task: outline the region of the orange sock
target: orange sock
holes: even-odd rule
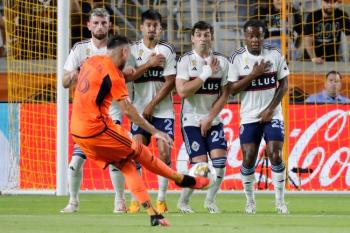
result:
[[[183,180],[183,175],[179,173],[172,169],[159,159],[153,155],[151,153],[147,146],[141,145],[138,151],[140,151],[139,154],[134,157],[135,160],[141,163],[141,165],[150,171],[159,175],[175,181],[175,182],[179,183]]]
[[[150,204],[150,197],[147,191],[142,178],[138,173],[134,163],[131,160],[127,160],[120,169],[124,176],[127,185],[129,189],[134,195],[141,204],[144,203],[149,202]]]

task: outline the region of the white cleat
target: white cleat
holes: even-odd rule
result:
[[[207,208],[209,213],[214,214],[220,213],[220,211],[215,202],[216,201],[208,201],[206,200],[204,204],[204,208]]]
[[[290,214],[289,213],[287,206],[285,202],[279,202],[277,203],[276,204],[276,210],[278,214],[286,215]]]
[[[122,214],[127,213],[127,207],[125,201],[126,200],[119,200],[115,202],[115,206],[113,212],[113,213],[118,214]]]
[[[79,211],[79,203],[77,202],[69,202],[67,206],[59,212],[64,213],[74,213]]]
[[[247,214],[254,215],[256,212],[256,205],[255,201],[251,201],[253,202],[248,202],[246,203],[245,212]]]
[[[181,213],[187,214],[194,213],[194,212],[188,203],[178,202],[177,207]]]

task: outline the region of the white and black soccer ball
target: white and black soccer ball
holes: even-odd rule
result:
[[[208,186],[207,186],[203,188],[204,190],[208,189],[215,183],[217,176],[215,169],[212,166],[205,162],[201,162],[197,163],[190,168],[189,173],[190,176],[196,177],[200,176],[209,178],[210,182],[209,182]]]

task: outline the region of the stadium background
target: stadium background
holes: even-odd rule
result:
[[[1,176],[0,189],[21,190],[56,190],[56,107],[57,93],[56,89],[57,17],[57,2],[53,0],[28,1],[24,0],[4,0],[3,12],[6,21],[6,35],[7,57],[1,60],[0,84],[1,92],[0,117],[1,149],[5,155],[1,157]],[[290,91],[284,102],[284,109],[286,120],[286,146],[283,157],[288,165],[289,180],[288,188],[292,190],[339,191],[350,190],[350,129],[349,118],[350,110],[349,105],[330,105],[304,104],[303,101],[308,95],[322,90],[325,72],[335,69],[343,74],[343,95],[350,97],[348,62],[328,62],[323,65],[315,65],[309,62],[294,59],[295,50],[291,45],[291,35],[284,34],[281,38],[282,44],[282,51],[287,57],[292,73],[289,77]],[[141,12],[150,7],[158,9],[163,16],[164,39],[174,44],[179,56],[191,48],[190,39],[190,26],[198,20],[206,20],[215,27],[215,49],[227,55],[243,44],[242,24],[252,16],[252,11],[265,1],[243,1],[239,0],[213,1],[206,0],[194,1],[79,1],[70,15],[71,26],[70,44],[82,40],[86,35],[85,23],[89,6],[109,4],[114,12],[113,20],[116,24],[113,30],[134,40],[140,38],[139,29]],[[221,114],[225,124],[225,130],[230,147],[227,172],[222,186],[222,190],[242,190],[239,175],[239,168],[242,157],[239,147],[238,134],[238,99],[234,97]],[[85,165],[82,190],[112,190],[108,173],[100,170],[90,161]],[[186,170],[186,154],[183,146],[177,117],[175,144],[172,155],[173,164],[180,170]],[[306,14],[320,7],[320,1],[282,1],[284,5],[292,4],[300,10],[304,23]],[[263,159],[257,165],[256,176],[261,182],[257,188],[272,188],[266,168],[262,167]],[[150,190],[156,188],[157,177],[144,170],[143,177]],[[338,6],[349,13],[350,1],[341,1]],[[175,111],[179,113],[179,99],[175,94]],[[290,16],[289,7],[283,10],[286,19]],[[288,21],[285,27],[290,27],[292,22]],[[150,148],[157,153],[153,143]],[[260,151],[262,156],[264,150],[263,145]],[[70,152],[73,145],[70,140]],[[171,184],[171,190],[176,188]]]

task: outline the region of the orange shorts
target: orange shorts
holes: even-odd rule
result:
[[[110,164],[114,164],[118,167],[119,163],[126,159],[132,159],[137,145],[136,141],[131,138],[128,133],[122,126],[115,124],[111,124],[104,132],[97,136],[87,138],[83,138],[79,137],[73,135],[73,139],[79,146],[88,158],[93,159],[98,165],[100,167],[104,169]]]

